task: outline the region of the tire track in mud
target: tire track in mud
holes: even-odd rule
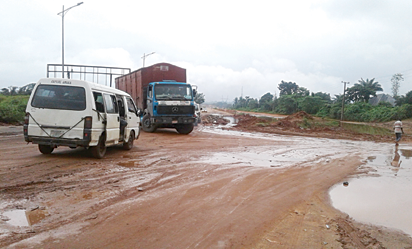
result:
[[[32,162],[16,167],[16,171],[28,168],[35,174],[17,174],[16,180],[21,183],[15,183],[15,181],[5,181],[4,186],[0,187],[0,195],[2,200],[9,204],[5,209],[23,208],[27,209],[31,206],[39,206],[48,210],[49,216],[44,219],[46,225],[32,227],[28,232],[21,233],[16,230],[8,236],[8,240],[14,242],[33,236],[39,233],[67,225],[76,221],[78,222],[95,220],[101,210],[118,204],[130,198],[139,198],[142,194],[141,186],[151,185],[155,188],[163,185],[157,183],[169,174],[163,171],[171,161],[166,158],[159,159],[158,154],[154,153],[150,155],[138,152],[124,154],[123,160],[111,159],[97,160],[89,160],[79,163],[70,159],[62,161],[62,155],[43,156],[40,162]],[[22,204],[13,204],[16,200],[30,198],[30,205],[26,202]],[[68,206],[77,206],[76,210],[64,211]],[[144,156],[146,159],[129,159]],[[130,165],[129,161],[138,162]],[[0,246],[4,245],[0,238]],[[53,160],[46,157],[54,157]],[[37,178],[35,181],[30,179]]]

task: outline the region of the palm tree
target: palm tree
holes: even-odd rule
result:
[[[358,82],[359,83],[355,83],[353,87],[349,88],[348,89],[348,96],[351,100],[356,102],[359,101],[363,101],[367,103],[368,103],[371,96],[376,96],[376,92],[380,91],[384,91],[383,90],[381,86],[377,81],[376,83],[374,78],[370,80],[366,78],[366,82],[362,77]]]

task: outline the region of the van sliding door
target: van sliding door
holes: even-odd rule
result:
[[[103,94],[104,99],[106,108],[107,121],[106,132],[107,130],[106,143],[108,145],[118,143],[119,139],[119,130],[120,124],[119,115],[119,111],[115,95]]]

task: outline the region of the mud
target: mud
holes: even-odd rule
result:
[[[362,167],[368,151],[376,147],[377,142],[353,141],[341,134],[346,140],[328,139],[333,133],[303,130],[298,127],[276,126],[264,127],[252,122],[247,127],[239,114],[234,117],[239,126],[225,128],[229,120],[215,115],[195,128],[194,132],[186,136],[177,134],[174,130],[164,129],[152,134],[143,133],[131,151],[125,151],[120,148],[109,148],[106,157],[101,160],[90,158],[88,151],[81,149],[58,148],[50,155],[41,155],[35,145],[26,145],[21,134],[0,136],[0,216],[0,247],[11,248],[386,248],[412,248],[412,238],[400,231],[355,222],[350,216],[332,207],[328,193],[329,188],[370,169]],[[24,210],[35,217],[36,221],[27,226],[10,224],[7,211]],[[288,133],[300,136],[279,135]]]

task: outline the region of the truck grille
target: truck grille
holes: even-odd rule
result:
[[[194,114],[194,106],[159,106],[161,105],[157,106],[157,113],[163,115],[172,115],[189,114]]]

